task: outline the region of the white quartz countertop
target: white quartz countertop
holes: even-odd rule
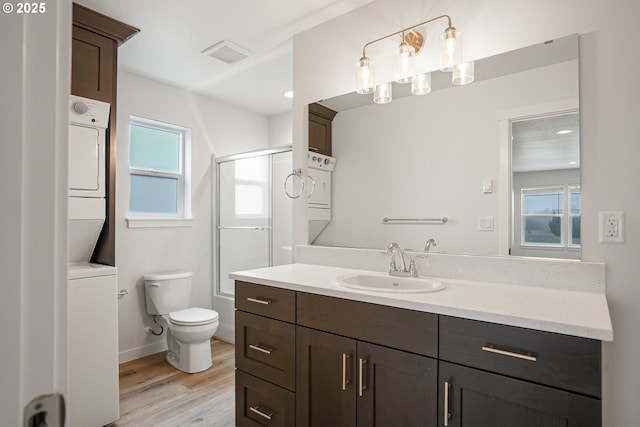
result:
[[[431,278],[445,283],[445,289],[436,292],[403,294],[398,293],[356,290],[339,285],[335,277],[347,274],[362,274],[387,275],[384,273],[353,269],[299,263],[230,273],[230,278],[274,287],[414,310],[564,334],[606,341],[613,341],[613,331],[606,296],[602,293],[552,289],[541,287],[482,282],[442,278]]]

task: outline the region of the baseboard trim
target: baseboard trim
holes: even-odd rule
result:
[[[161,340],[150,344],[123,351],[119,353],[119,362],[120,364],[134,360],[153,354],[167,350],[167,344],[166,339]]]
[[[220,323],[217,330],[215,334],[215,338],[217,338],[222,341],[232,344],[235,344],[235,333],[233,325],[227,325]]]

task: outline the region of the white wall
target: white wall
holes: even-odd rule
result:
[[[332,179],[332,220],[314,243],[318,245],[383,248],[394,240],[404,248],[423,249],[428,238],[436,238],[438,251],[492,255],[499,254],[499,195],[497,189],[489,195],[482,192],[483,179],[490,178],[496,181],[501,177],[499,157],[498,116],[501,111],[519,107],[578,97],[576,61],[570,61],[550,66],[474,83],[468,86],[437,90],[425,96],[411,96],[395,100],[387,105],[372,105],[339,112],[333,120],[333,154],[338,160]],[[449,219],[446,225],[382,224],[382,218],[438,218],[443,216]],[[494,217],[495,231],[477,231],[478,216]]]
[[[278,115],[270,116],[269,119],[269,147],[278,147],[292,144],[292,117],[290,112],[286,112]]]
[[[145,332],[145,326],[152,326],[152,319],[146,312],[142,274],[179,269],[194,271],[192,301],[193,306],[211,308],[213,303],[213,235],[212,220],[214,212],[212,179],[215,169],[211,155],[221,156],[268,147],[269,126],[267,117],[126,72],[118,71],[117,189],[116,222],[116,264],[118,268],[119,288],[126,288],[130,294],[119,301],[119,346],[121,363],[165,349],[165,337],[156,337]],[[170,123],[192,129],[192,202],[193,226],[185,228],[164,228],[128,229],[125,221],[128,211],[129,198],[128,169],[129,141],[129,119],[131,115]],[[221,317],[231,315],[221,312]]]
[[[637,398],[640,394],[640,372],[637,368],[637,356],[640,352],[640,335],[637,327],[640,323],[640,287],[636,286],[640,271],[637,255],[640,251],[640,220],[640,200],[637,196],[637,184],[640,180],[640,170],[636,164],[640,154],[640,146],[637,142],[637,119],[640,115],[640,80],[625,77],[626,71],[640,68],[640,56],[637,49],[640,36],[635,29],[640,11],[640,4],[635,0],[614,0],[606,3],[598,0],[542,0],[535,2],[524,0],[486,0],[482,2],[467,0],[438,0],[426,3],[418,0],[380,0],[294,37],[294,106],[293,113],[294,167],[306,167],[306,104],[355,90],[354,65],[361,55],[364,43],[402,28],[444,13],[451,15],[454,25],[465,35],[465,56],[467,60],[477,59],[574,33],[580,33],[580,69],[581,157],[583,204],[582,231],[582,258],[587,261],[604,261],[607,265],[607,294],[613,321],[615,341],[603,345],[603,418],[605,427],[636,426],[640,417]],[[626,240],[624,244],[598,244],[598,211],[619,210],[626,212]],[[306,244],[307,230],[304,199],[294,201],[294,243]]]

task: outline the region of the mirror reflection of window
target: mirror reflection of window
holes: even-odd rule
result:
[[[514,218],[512,254],[517,255],[547,257],[579,258],[581,205],[579,155],[579,112],[570,112],[537,117],[511,122],[512,147]]]

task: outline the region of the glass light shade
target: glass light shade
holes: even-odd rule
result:
[[[452,78],[452,83],[455,85],[465,85],[474,82],[474,61],[469,62],[461,63],[454,67]]]
[[[373,80],[374,80],[372,64],[368,57],[364,56],[356,63],[357,93],[362,94],[369,94],[374,92],[374,87]]]
[[[396,82],[401,83],[409,83],[412,79],[414,73],[413,69],[413,65],[415,52],[415,48],[403,41],[396,51],[395,63],[396,77]]]
[[[431,92],[431,73],[424,73],[422,74],[415,75],[412,81],[411,93],[414,95],[423,95],[427,94]]]
[[[388,103],[392,101],[392,83],[383,83],[376,86],[374,93],[374,102],[378,104],[384,104]]]
[[[454,66],[462,62],[462,37],[459,31],[452,27],[448,27],[440,36],[440,59],[441,71],[449,72],[454,70]]]

